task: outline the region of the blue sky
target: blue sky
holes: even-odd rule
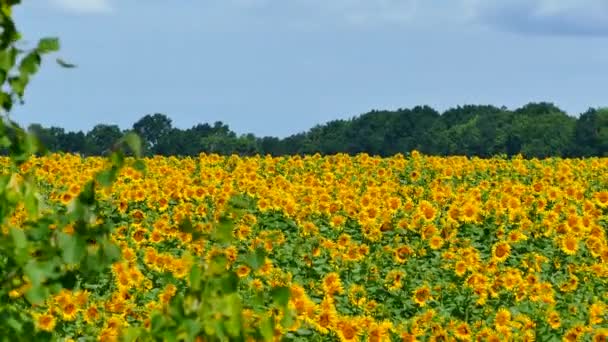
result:
[[[62,42],[62,52],[45,61],[26,94],[26,104],[14,110],[13,118],[24,125],[34,122],[64,127],[69,130],[88,130],[98,123],[114,123],[125,129],[145,114],[160,112],[169,115],[176,127],[187,128],[198,122],[224,121],[236,132],[284,137],[332,119],[347,118],[375,109],[395,109],[427,104],[439,110],[462,104],[490,104],[514,108],[532,101],[551,101],[574,116],[588,108],[608,105],[605,91],[608,78],[608,0],[172,0],[25,0],[15,14],[26,40],[32,45],[42,36],[59,36]],[[77,69],[62,69],[53,62],[55,56],[79,65]]]

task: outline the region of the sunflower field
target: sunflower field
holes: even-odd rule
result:
[[[78,264],[70,285],[48,293],[44,300],[32,306],[27,295],[38,273],[26,273],[9,292],[10,302],[31,314],[35,331],[53,340],[196,340],[198,336],[216,336],[197,340],[376,341],[476,340],[481,341],[605,341],[608,336],[608,247],[606,236],[608,221],[608,159],[551,159],[430,157],[414,152],[385,159],[366,155],[348,156],[238,157],[201,154],[198,158],[157,157],[137,160],[127,157],[114,182],[94,193],[96,212],[85,230],[93,231],[109,225],[107,244],[117,248],[106,272],[83,276],[89,258],[100,250],[99,239],[80,238],[78,225],[60,219],[73,211],[89,181],[110,165],[108,160],[64,154],[32,158],[20,165],[20,172],[34,177],[46,210],[58,216],[44,227],[45,234],[55,233],[56,243],[66,245],[60,257],[65,265]],[[14,227],[25,227],[32,214],[20,205],[2,227],[5,235],[16,236]]]

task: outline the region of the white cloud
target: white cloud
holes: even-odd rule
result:
[[[384,23],[388,22],[393,23],[403,23],[412,19],[417,9],[418,0],[333,0],[329,1],[325,0],[316,1],[316,5],[333,16],[340,17],[349,23],[357,25],[373,24],[375,22]]]
[[[67,11],[79,13],[105,13],[110,12],[112,8],[108,0],[52,0],[53,5]]]
[[[608,36],[608,1],[604,0],[463,0],[468,12],[474,19],[489,25],[514,32],[532,34],[555,35],[569,35]]]

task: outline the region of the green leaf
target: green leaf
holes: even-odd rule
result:
[[[165,324],[165,320],[162,314],[157,312],[155,313],[154,313],[151,319],[151,331],[156,334],[157,333],[161,332]]]
[[[113,244],[106,241],[103,245],[103,251],[106,257],[106,261],[110,263],[120,259],[121,255],[121,251],[120,248]]]
[[[7,325],[11,327],[15,331],[18,333],[22,333],[23,329],[23,324],[17,320],[12,317],[11,317],[6,320]]]
[[[36,192],[31,189],[27,189],[30,190],[26,192],[24,199],[24,205],[30,217],[36,217],[38,213],[38,199],[36,196]]]
[[[114,151],[110,156],[110,160],[112,164],[113,168],[119,169],[120,167],[121,169],[124,164],[124,154],[120,151]]]
[[[222,283],[222,289],[224,293],[228,294],[236,292],[238,288],[238,284],[239,280],[238,276],[233,272],[229,272],[223,276]]]
[[[139,171],[143,174],[145,175],[147,170],[146,165],[144,161],[140,159],[137,159],[133,164],[133,168]]]
[[[49,289],[47,287],[38,285],[33,285],[25,294],[25,298],[32,304],[40,305],[44,303],[45,299],[47,298],[50,293]]]
[[[56,58],[56,60],[57,64],[64,68],[76,68],[77,66],[77,65],[67,62],[60,58]]]
[[[233,238],[233,234],[234,224],[231,220],[224,216],[220,218],[219,222],[216,227],[214,234],[215,239],[220,242],[230,242]]]
[[[189,340],[194,341],[199,333],[202,329],[200,323],[191,319],[187,319],[182,321],[182,326],[186,332],[189,338]]]
[[[313,330],[301,328],[296,331],[296,332],[297,335],[302,336],[306,336],[311,335],[313,334]]]
[[[73,236],[68,234],[60,233],[58,236],[58,244],[62,251],[62,257],[65,262],[69,264],[75,264],[79,263],[86,254],[86,245],[83,239],[77,236]]]
[[[144,331],[139,327],[131,327],[127,329],[123,329],[121,339],[122,340],[126,342],[134,342],[141,338],[144,333]]]
[[[178,226],[179,230],[182,232],[186,233],[190,233],[194,232],[194,228],[191,221],[187,216],[186,218],[181,221]]]
[[[142,154],[142,141],[140,137],[136,134],[132,132],[128,132],[123,138],[123,140],[131,150],[134,154],[136,157],[140,157]]]
[[[284,327],[291,327],[295,323],[295,319],[294,314],[292,311],[293,310],[285,309],[285,312],[283,317],[281,321],[281,325]]]
[[[41,54],[55,52],[59,51],[60,47],[59,39],[57,38],[44,38],[39,41],[37,49]]]
[[[10,77],[8,81],[12,91],[20,97],[22,97],[24,93],[26,87],[29,82],[29,76],[26,74],[22,74],[19,76]]]
[[[22,249],[26,248],[28,244],[27,242],[27,238],[25,233],[22,229],[14,228],[15,227],[11,228],[11,235],[12,235],[15,246],[18,249]]]
[[[287,287],[276,287],[271,290],[271,295],[273,299],[274,302],[281,307],[286,307],[289,301],[290,293],[290,289]]]
[[[271,317],[267,316],[265,316],[261,321],[259,326],[260,332],[265,342],[266,341],[271,341],[273,340],[274,330],[273,324],[271,320]]]
[[[76,285],[78,278],[77,279],[77,274],[75,271],[71,271],[59,278],[59,281],[64,289],[73,289]]]
[[[266,254],[265,249],[261,247],[257,247],[255,251],[249,254],[246,260],[247,264],[255,271],[257,270],[264,265]]]
[[[36,286],[42,284],[46,280],[46,276],[43,267],[39,263],[34,261],[30,261],[24,268],[24,273],[28,278],[33,285]]]
[[[27,74],[30,75],[36,73],[39,67],[41,62],[41,58],[39,54],[35,51],[31,52],[22,59],[19,67],[19,71],[23,74]]]
[[[96,175],[96,180],[104,187],[110,187],[116,178],[117,174],[116,170],[112,169],[108,169],[110,170],[104,170],[100,172]]]
[[[221,274],[225,272],[226,271],[226,267],[228,264],[228,260],[226,256],[222,254],[221,255],[217,255],[213,257],[210,261],[209,270],[212,274]]]
[[[89,206],[95,204],[95,191],[94,182],[92,181],[88,181],[81,192],[78,197],[79,202],[85,205]]]
[[[194,264],[191,269],[190,276],[189,274],[190,286],[192,291],[196,291],[200,290],[201,287],[202,271],[201,267],[197,264]]]
[[[4,50],[0,51],[0,70],[5,71],[3,72],[8,73],[13,67],[15,65],[18,52],[16,48],[14,47],[13,47],[6,50]]]

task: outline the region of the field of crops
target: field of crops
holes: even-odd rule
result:
[[[259,325],[264,314],[278,318],[274,334],[286,340],[319,341],[455,340],[514,341],[587,340],[606,341],[608,334],[608,190],[608,159],[480,159],[428,157],[416,154],[379,159],[365,155],[242,158],[202,155],[198,158],[145,158],[146,174],[129,167],[122,170],[116,183],[98,194],[104,218],[116,227],[111,236],[122,252],[122,260],[94,283],[78,283],[75,289],[54,294],[44,305],[30,307],[38,330],[53,332],[55,337],[78,339],[82,336],[97,336],[102,340],[115,340],[122,329],[137,326],[154,329],[150,313],[164,309],[172,298],[188,290],[192,277],[191,270],[196,261],[225,256],[225,268],[236,272],[245,326]],[[28,161],[22,169],[35,168],[35,174],[53,210],[67,210],[84,185],[103,165],[104,159],[53,155]],[[245,210],[235,220],[229,237],[221,242],[210,241],[205,235],[223,222],[224,210],[237,197]],[[281,319],[288,314],[269,305],[274,288],[288,287],[290,320]],[[20,300],[28,284],[11,292],[12,300]],[[17,225],[26,216],[23,210],[10,220]],[[55,227],[71,234],[74,226]]]

